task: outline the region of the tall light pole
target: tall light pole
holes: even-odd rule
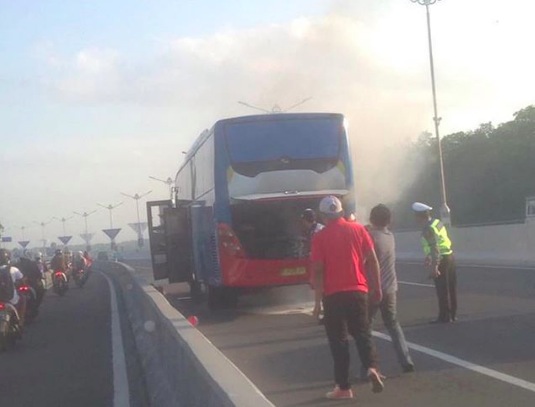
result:
[[[173,200],[173,190],[174,192],[173,184],[174,182],[172,178],[170,177],[169,177],[165,180],[161,179],[151,176],[149,176],[149,178],[163,183],[167,185],[169,189],[170,197],[171,200]]]
[[[136,202],[137,217],[138,223],[137,221],[138,242],[138,246],[140,249],[143,245],[143,241],[142,228],[140,219],[139,204],[139,200],[152,192],[152,190],[149,190],[149,191],[145,193],[140,195],[137,193],[135,195],[131,195],[124,193],[120,193],[123,195],[130,198],[135,200]]]
[[[46,244],[45,227],[51,222],[50,220],[47,222],[38,222],[34,221],[33,223],[34,223],[41,226],[42,235],[43,249],[46,249]]]
[[[103,229],[103,231],[110,239],[110,246],[112,251],[117,251],[117,246],[115,240],[115,238],[121,230],[122,229],[114,229],[113,226],[113,216],[112,214],[114,209],[115,209],[123,204],[123,202],[119,202],[118,204],[114,205],[110,204],[106,206],[101,204],[96,204],[108,210],[109,211],[110,227],[109,229]]]
[[[411,2],[426,6],[428,41],[432,90],[434,114],[433,118],[438,148],[440,170],[441,186],[441,196],[442,200],[441,215],[442,220],[446,223],[450,224],[450,210],[447,204],[447,200],[442,149],[439,131],[439,127],[441,119],[438,114],[434,66],[432,42],[431,28],[431,24],[429,6],[435,4],[438,0],[411,0]]]
[[[113,229],[113,222],[112,211],[116,208],[122,205],[125,202],[121,202],[115,205],[110,204],[106,206],[101,204],[96,204],[101,207],[109,210],[110,228],[111,229]]]
[[[25,230],[28,228],[25,226],[21,226],[20,228],[21,230],[22,240],[18,242],[22,247],[24,251],[30,242],[25,239]]]
[[[67,218],[63,217],[62,218],[54,217],[52,218],[61,222],[62,222],[62,226],[63,236],[66,236],[66,222],[74,217],[72,216],[71,216]]]
[[[82,237],[83,239],[86,243],[87,247],[87,251],[90,251],[91,247],[90,244],[92,236],[88,232],[88,222],[87,218],[96,212],[96,210],[95,210],[88,213],[88,212],[79,213],[77,212],[72,212],[75,214],[80,216],[84,218],[85,224],[85,232],[83,236]]]
[[[237,103],[252,109],[260,111],[269,114],[281,113],[285,113],[307,102],[312,99],[312,97],[308,97],[304,99],[287,108],[283,109],[278,105],[276,103],[271,110],[267,110],[267,109],[256,106],[243,101],[238,101]]]

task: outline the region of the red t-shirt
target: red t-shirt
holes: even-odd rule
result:
[[[324,296],[339,292],[352,291],[368,292],[368,285],[364,263],[366,257],[373,248],[373,241],[364,226],[355,222],[348,222],[343,217],[328,224],[325,228],[314,235],[312,243],[311,261],[323,263],[324,269]]]

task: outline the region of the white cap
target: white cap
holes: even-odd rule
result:
[[[343,213],[343,209],[342,204],[340,200],[334,196],[327,196],[321,200],[319,207],[319,211],[323,214],[329,217],[333,218],[340,217]]]
[[[412,210],[416,212],[424,212],[431,211],[433,208],[430,206],[426,204],[418,202],[414,202],[412,205]]]

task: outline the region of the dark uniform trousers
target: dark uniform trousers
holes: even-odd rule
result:
[[[435,285],[438,298],[439,310],[438,320],[444,322],[448,322],[456,319],[457,307],[457,281],[455,260],[453,255],[443,255],[439,264],[438,269],[441,275],[435,279]]]

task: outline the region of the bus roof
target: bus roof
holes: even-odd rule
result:
[[[264,113],[266,114],[249,115],[245,116],[241,116],[230,118],[220,120],[215,123],[214,128],[220,125],[224,125],[230,122],[243,122],[243,121],[268,120],[293,119],[300,118],[306,119],[317,118],[331,118],[335,117],[338,118],[343,119],[344,116],[340,113]]]
[[[300,118],[304,119],[325,118],[336,118],[342,120],[344,119],[344,115],[340,113],[312,113],[270,113],[242,116],[229,118],[218,120],[211,129],[204,130],[197,138],[185,156],[182,164],[181,164],[177,173],[177,175],[196,152],[201,145],[205,142],[216,129],[229,123],[235,123],[261,120],[265,121],[267,120],[296,119]]]

